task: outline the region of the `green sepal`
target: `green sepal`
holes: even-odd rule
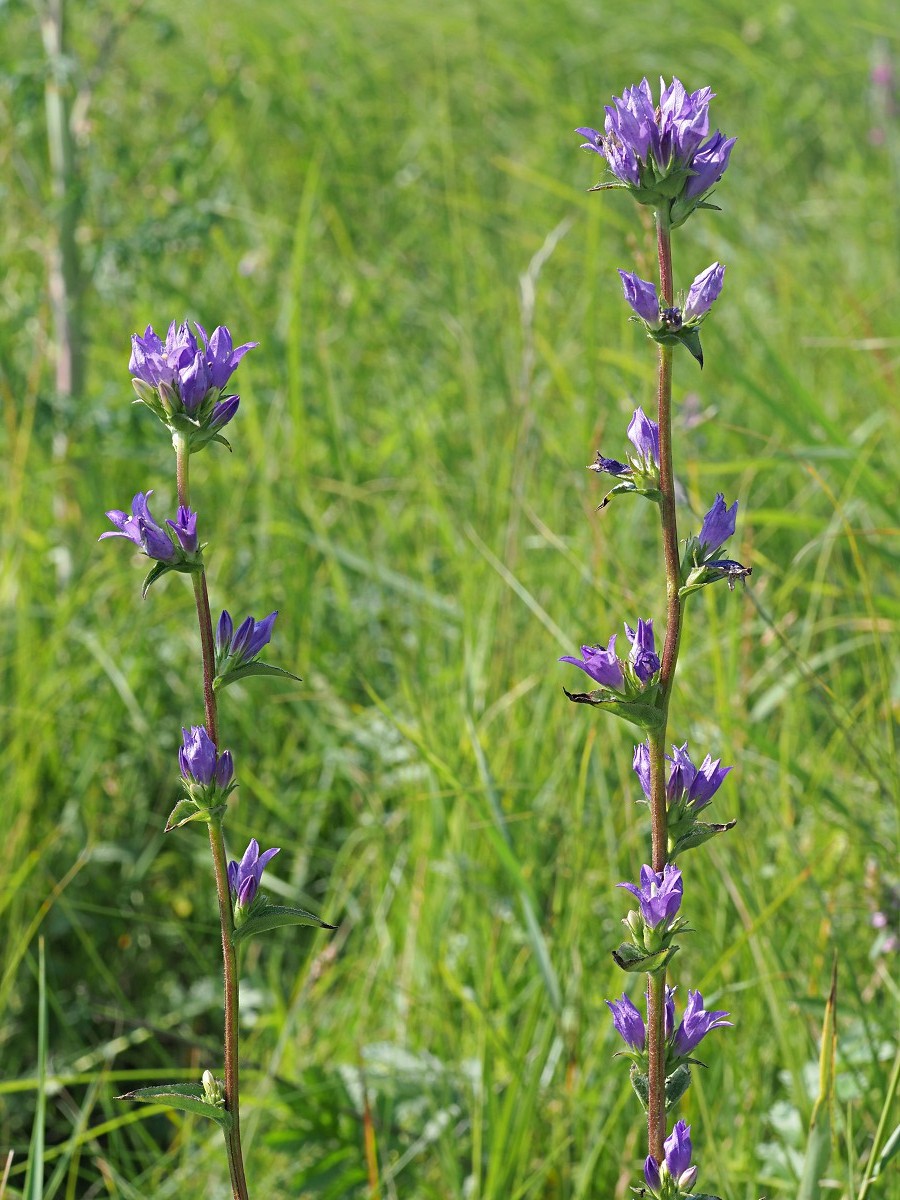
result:
[[[231,1114],[225,1108],[210,1103],[206,1096],[202,1085],[194,1083],[172,1083],[140,1088],[117,1097],[117,1099],[149,1103],[158,1103],[176,1109],[207,1117],[217,1122],[227,1134],[231,1130],[232,1120]]]
[[[667,1109],[673,1107],[686,1092],[691,1083],[691,1075],[690,1068],[686,1063],[682,1063],[671,1074],[667,1075],[665,1082],[665,1103]]]
[[[684,851],[701,845],[717,835],[733,828],[737,822],[735,818],[725,823],[706,823],[697,821],[683,834],[677,837],[671,851],[672,859]]]
[[[333,930],[337,926],[330,925],[314,914],[302,908],[267,904],[248,916],[246,920],[234,930],[231,941],[233,945],[246,938],[279,927],[293,925],[309,926]]]
[[[653,730],[661,727],[664,719],[661,711],[651,704],[625,700],[615,693],[603,688],[589,693],[572,693],[563,688],[565,694],[570,701],[599,707],[643,729]]]
[[[645,1111],[647,1111],[649,1106],[649,1080],[648,1075],[640,1071],[636,1065],[633,1065],[630,1072],[630,1081],[637,1096]]]
[[[213,684],[214,689],[218,691],[228,686],[232,683],[254,676],[278,676],[285,677],[298,682],[303,681],[300,677],[285,669],[258,661],[254,661],[245,665],[215,677]]]
[[[638,494],[658,504],[661,502],[661,492],[658,488],[649,488],[641,487],[632,482],[623,482],[612,488],[603,498],[597,508],[598,512],[609,504],[613,496],[627,493]]]
[[[142,403],[152,411],[162,423],[168,424],[168,417],[163,405],[160,401],[157,391],[151,385],[140,379],[132,378],[132,385],[137,395],[137,400],[133,403]]]
[[[621,943],[618,949],[611,952],[615,962],[624,971],[631,973],[654,973],[666,967],[668,963],[680,947],[673,945],[653,953],[649,954],[631,943]]]
[[[188,798],[182,798],[176,804],[169,815],[164,831],[167,833],[188,823],[199,820],[203,820],[208,824],[217,819],[223,818],[227,811],[227,806],[223,804],[208,808],[202,806]]]

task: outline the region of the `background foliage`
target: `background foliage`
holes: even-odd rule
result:
[[[42,48],[35,9],[21,2],[2,6],[0,374],[4,471],[0,551],[4,868],[0,878],[0,1147],[13,1147],[12,1195],[22,1188],[37,1092],[37,941],[45,938],[49,1049],[44,1196],[221,1197],[227,1186],[218,1134],[182,1115],[126,1108],[113,1097],[139,1082],[191,1076],[218,1062],[220,970],[207,846],[199,830],[160,833],[174,796],[180,725],[200,720],[199,669],[187,584],[172,576],[140,603],[140,573],[119,543],[96,545],[106,510],[153,486],[160,514],[174,507],[173,457],[150,414],[129,404],[128,335],[186,315],[263,343],[242,365],[233,457],[215,449],[196,460],[193,495],[211,544],[212,603],[240,615],[280,609],[273,656],[305,683],[229,690],[221,719],[242,782],[229,824],[231,847],[281,845],[269,893],[321,911],[338,933],[275,933],[246,953],[243,995],[249,1175],[256,1196],[368,1197],[363,1146],[366,1105],[376,1134],[382,1197],[623,1198],[643,1159],[641,1126],[604,1001],[623,990],[610,956],[624,904],[613,883],[634,876],[649,841],[626,728],[565,702],[557,656],[663,607],[655,515],[627,498],[596,514],[603,483],[583,469],[598,447],[619,456],[633,405],[652,402],[654,355],[627,319],[615,267],[652,275],[648,217],[617,194],[588,195],[599,161],[578,153],[574,126],[599,121],[607,97],[644,74],[714,85],[716,122],[739,139],[715,214],[700,214],[677,235],[674,271],[681,287],[714,258],[728,263],[724,294],[704,332],[705,372],[682,356],[675,366],[683,535],[721,490],[742,502],[735,556],[755,567],[748,590],[710,589],[691,601],[671,733],[738,765],[717,799],[715,819],[740,818],[738,830],[686,859],[686,908],[700,934],[684,940],[674,975],[736,1015],[736,1029],[716,1033],[685,1105],[705,1188],[735,1200],[795,1196],[832,955],[840,961],[834,1196],[855,1196],[891,1076],[898,985],[871,914],[884,910],[896,848],[897,419],[898,116],[871,71],[897,51],[897,24],[878,0],[665,6],[398,0],[202,4],[72,5],[64,84],[75,102],[87,385],[74,401],[54,396],[45,260],[57,217],[48,186]]]

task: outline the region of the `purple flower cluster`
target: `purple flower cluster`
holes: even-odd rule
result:
[[[699,1167],[691,1165],[692,1151],[690,1128],[682,1119],[675,1123],[673,1131],[664,1142],[664,1159],[662,1165],[650,1154],[645,1161],[644,1174],[647,1185],[655,1196],[658,1193],[665,1177],[673,1181],[677,1190],[676,1194],[689,1192],[696,1181]]]
[[[664,1010],[664,1035],[674,1057],[681,1058],[690,1055],[710,1030],[724,1026],[733,1026],[732,1022],[725,1020],[730,1014],[724,1010],[708,1011],[704,1009],[703,995],[698,991],[689,991],[688,1000],[682,1020],[676,1030],[674,1026],[675,1012],[675,988],[667,986]],[[620,1000],[606,1002],[612,1014],[614,1027],[631,1051],[642,1052],[646,1044],[646,1028],[644,1020],[640,1012],[624,993]],[[674,1065],[670,1059],[667,1064],[667,1071]]]
[[[658,482],[659,460],[659,429],[657,423],[648,418],[641,407],[637,407],[627,428],[627,436],[637,452],[627,464],[604,456],[598,451],[596,462],[589,469],[610,474],[614,476],[630,476],[636,471],[642,474],[653,474]]]
[[[612,635],[606,648],[599,646],[582,646],[582,658],[564,656],[557,660],[577,666],[603,687],[621,692],[626,689],[625,672],[623,664],[615,652],[616,635]],[[660,668],[660,661],[655,651],[652,620],[639,619],[636,631],[625,625],[626,633],[631,644],[629,664],[631,670],[641,684],[647,684]]]
[[[641,279],[636,274],[619,269],[625,299],[638,317],[654,330],[664,327],[668,329],[680,329],[699,325],[723,290],[725,266],[715,261],[693,280],[683,307],[663,310],[656,287],[652,282]]]
[[[226,749],[220,756],[205,727],[197,726],[188,730],[183,728],[183,744],[178,753],[180,770],[183,778],[188,785],[199,785],[203,788],[215,787],[221,790],[227,790],[233,779],[234,773],[233,757],[230,751]]]
[[[280,848],[272,848],[260,854],[258,840],[252,838],[240,862],[233,860],[228,863],[228,877],[230,889],[237,907],[246,908],[255,897],[261,880],[262,872],[271,859],[280,852]]]
[[[170,399],[174,396],[182,412],[194,417],[211,391],[222,393],[244,355],[259,344],[251,341],[234,349],[231,333],[226,327],[218,326],[209,337],[201,324],[194,325],[200,336],[200,343],[187,322],[179,323],[172,321],[164,342],[149,325],[143,335],[133,334],[129,371],[136,379]],[[238,408],[239,396],[233,395],[216,400],[207,427],[219,430],[231,420]]]
[[[616,884],[632,893],[639,902],[641,915],[647,928],[651,930],[670,925],[676,916],[681,904],[683,892],[682,872],[673,864],[667,863],[661,872],[656,872],[650,865],[642,865],[640,872],[640,885],[627,882]]]
[[[278,614],[277,609],[260,621],[255,621],[251,615],[243,621],[235,632],[232,618],[227,610],[223,610],[218,622],[215,636],[216,646],[216,674],[222,674],[225,669],[236,670],[252,661],[270,641],[273,626]]]
[[[614,176],[642,203],[669,207],[673,225],[680,224],[707,196],[726,170],[736,138],[726,138],[718,129],[709,137],[709,105],[714,95],[708,86],[690,94],[676,77],[668,87],[660,80],[661,97],[657,108],[648,82],[645,77],[639,85],[624,89],[621,97],[613,97],[613,103],[605,108],[604,133],[590,127],[580,127],[575,131],[587,139],[582,148],[595,152],[604,158]]]
[[[198,515],[187,506],[179,506],[176,520],[167,519],[165,523],[172,529],[176,540],[153,518],[147,505],[152,490],[145,493],[138,492],[133,498],[131,514],[118,510],[110,510],[105,514],[117,529],[100,534],[100,540],[115,537],[122,537],[133,542],[148,557],[162,563],[173,564],[184,561],[186,556],[195,554],[199,547],[196,528]]]
[[[713,760],[708,753],[698,768],[694,765],[688,753],[688,746],[685,742],[681,747],[672,746],[673,756],[665,756],[672,765],[666,787],[667,805],[670,809],[682,803],[696,813],[705,808],[710,802],[732,767],[721,767],[721,759]],[[649,802],[651,795],[650,760],[649,745],[645,742],[636,747],[633,759],[633,768],[638,777],[644,794]]]

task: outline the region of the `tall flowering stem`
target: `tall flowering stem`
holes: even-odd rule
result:
[[[679,913],[683,892],[682,873],[675,859],[735,824],[712,824],[698,819],[731,769],[709,754],[695,767],[685,742],[666,755],[670,702],[680,646],[685,597],[722,578],[731,588],[751,572],[739,563],[719,556],[734,530],[737,504],[728,507],[721,492],[705,517],[700,532],[687,538],[682,551],[678,536],[671,420],[673,359],[679,344],[703,367],[700,328],[721,291],[726,267],[715,261],[694,279],[684,299],[676,301],[670,236],[697,210],[715,208],[708,199],[727,166],[735,139],[709,130],[710,87],[689,94],[679,80],[662,81],[658,104],[646,78],[607,106],[603,133],[587,126],[576,131],[587,139],[583,147],[603,158],[613,178],[590,190],[621,189],[654,210],[660,286],[620,269],[624,298],[649,338],[658,343],[657,422],[637,408],[626,433],[634,448],[626,463],[600,453],[590,469],[613,476],[616,482],[599,507],[604,508],[616,495],[636,494],[658,505],[662,538],[667,623],[660,658],[656,655],[652,619],[639,620],[636,632],[625,626],[632,648],[627,663],[617,657],[614,635],[607,645],[582,646],[581,657],[565,656],[561,661],[577,666],[600,687],[589,693],[566,693],[570,700],[596,707],[640,727],[645,740],[635,750],[633,765],[650,812],[651,862],[641,867],[639,884],[621,883],[640,903],[623,921],[632,938],[611,952],[621,970],[646,977],[647,1024],[627,995],[608,1004],[631,1061],[631,1082],[647,1114],[648,1153],[644,1168],[645,1188],[632,1190],[663,1200],[691,1197],[699,1168],[691,1163],[690,1127],[679,1120],[667,1137],[667,1115],[691,1084],[692,1051],[710,1029],[729,1024],[726,1011],[705,1011],[701,993],[689,991],[683,1022],[675,1027],[675,988],[667,986],[668,964],[679,948],[672,939],[690,926]]]
[[[220,922],[224,981],[224,1106],[231,1115],[230,1127],[226,1133],[226,1144],[232,1190],[235,1200],[249,1200],[240,1136],[239,1027],[239,993],[236,949],[233,943],[234,925],[222,818],[217,816],[208,822],[208,833],[212,858]],[[214,688],[215,670],[215,648],[205,568],[191,575],[198,621],[202,656],[205,728],[214,747],[219,745],[217,700]],[[179,506],[190,507],[189,468],[190,452],[186,436],[175,435],[177,493]]]
[[[201,325],[171,323],[164,341],[149,325],[143,335],[133,335],[130,368],[138,400],[158,418],[171,436],[176,455],[177,515],[159,524],[148,507],[152,490],[135,493],[130,514],[117,508],[106,513],[114,528],[100,537],[130,540],[153,564],[141,590],[144,597],[155,582],[168,573],[190,574],[200,635],[205,724],[182,729],[183,743],[178,755],[183,796],[173,807],[165,827],[166,833],[201,821],[207,825],[220,920],[224,983],[224,1083],[207,1067],[199,1081],[138,1088],[120,1099],[158,1103],[204,1116],[219,1124],[225,1140],[233,1200],[249,1200],[240,1135],[238,942],[287,924],[333,929],[313,913],[293,906],[271,905],[259,886],[263,869],[281,849],[275,846],[261,853],[258,841],[252,837],[242,859],[227,861],[223,827],[228,808],[227,799],[236,785],[231,750],[219,751],[218,693],[231,683],[254,676],[298,678],[283,668],[259,660],[259,654],[269,642],[277,611],[258,621],[248,615],[236,628],[228,609],[222,611],[214,634],[197,513],[190,508],[189,457],[213,442],[229,446],[221,431],[237,414],[240,396],[224,393],[234,371],[255,342],[235,348],[228,327],[218,326],[209,337]]]

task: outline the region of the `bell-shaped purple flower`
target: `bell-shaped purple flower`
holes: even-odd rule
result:
[[[689,1126],[682,1119],[675,1123],[672,1133],[664,1140],[664,1167],[677,1183],[680,1190],[687,1191],[692,1187],[698,1172],[697,1168],[691,1166],[692,1149]]]
[[[280,852],[280,848],[272,848],[260,854],[258,841],[252,838],[240,862],[233,860],[228,863],[228,876],[230,889],[238,907],[244,908],[254,899],[259,886],[263,870],[271,859]]]
[[[730,1014],[726,1010],[706,1011],[703,1006],[703,995],[698,991],[689,991],[688,1000],[682,1020],[675,1034],[674,1047],[676,1055],[683,1056],[690,1054],[711,1029],[723,1026],[733,1026],[732,1022],[725,1020]]]
[[[671,1037],[674,1026],[675,1010],[675,996],[676,988],[667,986],[664,1004],[664,1038],[667,1039]]]
[[[646,1033],[644,1021],[639,1011],[624,993],[620,1000],[606,1002],[612,1014],[614,1026],[627,1045],[637,1051],[642,1051],[645,1045]]]
[[[171,383],[175,378],[175,369],[169,365],[166,355],[166,347],[149,325],[143,336],[136,334],[132,335],[132,351],[128,369],[132,375],[153,387],[157,386],[160,382]]]
[[[647,801],[651,800],[651,780],[650,753],[647,743],[641,743],[635,749],[633,759],[633,769],[637,775]]]
[[[730,509],[726,507],[724,494],[718,493],[714,504],[705,516],[698,540],[701,556],[707,561],[715,556],[725,543],[735,532],[738,501],[734,502]]]
[[[681,747],[672,746],[673,755],[665,757],[672,765],[666,787],[667,804],[670,808],[683,800],[696,814],[708,805],[728,774],[734,768],[721,766],[721,759],[714,760],[707,754],[699,768],[694,765],[688,752],[688,746],[685,742]],[[650,756],[648,743],[642,743],[634,749],[633,766],[647,800],[651,798]]]
[[[632,644],[630,659],[636,675],[641,682],[646,684],[660,668],[660,661],[655,651],[652,618],[646,621],[639,619],[637,629],[633,630],[626,624],[626,633]]]
[[[625,881],[616,885],[629,891],[638,899],[642,916],[647,927],[654,929],[662,925],[668,925],[677,914],[681,904],[683,889],[681,872],[673,863],[665,864],[663,871],[658,873],[650,865],[642,865],[640,873],[640,886]]]
[[[270,641],[274,623],[278,615],[278,610],[274,611],[260,621],[256,621],[249,615],[241,624],[235,634],[232,619],[227,610],[223,610],[216,629],[216,652],[217,670],[221,671],[226,664],[231,671],[252,661]]]
[[[103,533],[98,540],[114,537],[123,537],[131,541],[150,558],[163,563],[174,563],[180,558],[168,533],[153,519],[148,506],[148,499],[153,490],[146,493],[138,493],[133,497],[131,514],[118,510],[108,510],[106,516],[116,526],[116,530]]]
[[[182,367],[178,371],[179,391],[185,411],[190,415],[194,414],[202,403],[210,387],[209,374],[206,362],[202,353],[198,350],[191,359]]]
[[[621,277],[625,299],[637,315],[646,323],[657,326],[660,319],[660,307],[656,286],[651,282],[640,279],[635,273],[626,272],[620,269],[618,272]]]
[[[624,686],[624,677],[621,664],[615,653],[616,635],[612,635],[606,648],[599,646],[582,646],[582,659],[571,656],[563,656],[558,661],[572,664],[584,671],[589,677],[602,686],[616,690],[622,690]]]
[[[230,395],[215,403],[213,407],[209,423],[209,429],[219,430],[230,422],[238,410],[240,399],[239,395]]]
[[[725,267],[715,261],[693,280],[681,315],[683,323],[696,320],[706,314],[722,291]]]
[[[186,553],[191,554],[196,553],[199,547],[199,540],[197,534],[197,513],[192,511],[190,507],[181,505],[178,509],[176,521],[167,518],[166,522],[175,533],[181,546]]]
[[[634,413],[627,429],[627,436],[634,446],[642,460],[659,468],[659,429],[658,424],[647,417],[642,408],[638,407]]]
[[[199,327],[206,346],[206,359],[209,371],[210,385],[220,389],[224,388],[243,357],[250,350],[258,346],[258,342],[247,343],[235,349],[231,333],[227,327],[218,326],[207,341],[205,331]]]
[[[691,159],[692,176],[688,181],[685,188],[685,198],[690,199],[704,195],[719,181],[727,168],[736,138],[727,138],[717,129],[708,142]]]

